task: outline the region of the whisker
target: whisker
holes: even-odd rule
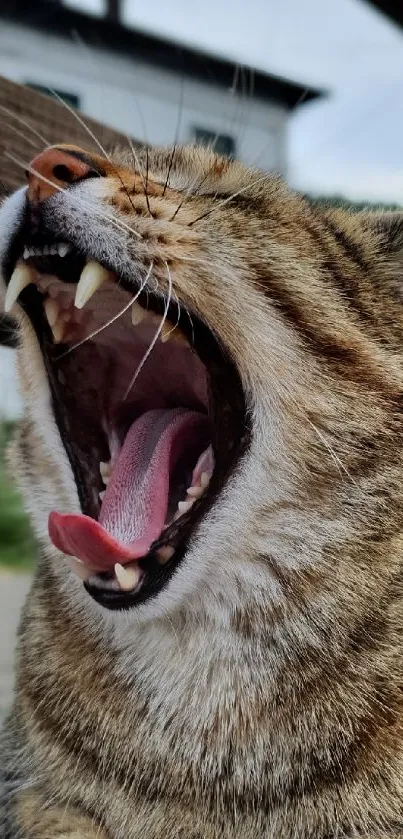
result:
[[[139,172],[142,182],[144,189],[147,206],[148,212],[150,217],[154,218],[150,206],[148,193],[145,181],[143,176],[142,171],[138,157],[135,148],[131,139],[127,136],[128,143],[136,166]]]
[[[172,329],[168,331],[167,336],[167,337],[173,333],[178,326],[180,321],[181,308],[178,297],[177,297],[176,293],[172,290],[172,295],[175,299],[178,310],[178,312],[176,322]]]
[[[142,240],[142,237],[140,233],[132,228],[124,222],[97,210],[91,203],[87,202],[82,197],[78,198],[75,196],[77,203],[82,205],[83,208],[89,210],[99,218],[109,223],[116,228],[124,232],[128,231]],[[68,192],[68,189],[60,186],[47,178],[29,164],[25,163],[8,151],[4,151],[4,155],[10,159],[24,170],[33,174],[45,183],[46,183],[53,187],[55,190],[63,193]]]
[[[168,277],[168,296],[165,305],[164,311],[160,323],[152,340],[147,350],[139,364],[132,379],[131,380],[128,387],[125,392],[123,399],[124,402],[129,394],[143,367],[150,355],[162,331],[165,322],[167,318],[168,311],[172,295],[172,279],[167,261],[166,265]]]
[[[175,133],[174,144],[170,158],[167,175],[166,178],[162,194],[164,196],[167,188],[175,154],[176,152],[178,142],[183,113],[184,87],[184,76],[182,72],[181,81],[180,96],[178,108],[178,116]]]
[[[191,194],[193,198],[197,195],[201,187],[206,180],[214,169],[215,163],[213,163],[204,176],[198,185],[196,191],[194,192],[192,191],[198,180],[197,176],[189,187],[175,211],[173,215],[170,219],[170,222],[174,221],[175,218],[182,207],[188,199]]]
[[[121,317],[123,316],[137,299],[143,290],[149,278],[153,268],[153,260],[150,264],[146,277],[134,297],[114,316],[107,322],[71,347],[66,351],[58,356],[56,360],[58,361],[65,357],[88,341],[91,340],[111,325]]]
[[[188,318],[190,322],[192,333],[192,339],[191,343],[194,348],[195,343],[195,339],[194,324],[188,308],[185,305],[184,309]]]
[[[135,210],[132,200],[126,185],[117,168],[114,164],[110,156],[98,139],[94,133],[73,107],[66,103],[63,99],[55,90],[48,88],[48,89],[59,101],[75,118],[88,134],[95,143],[103,155],[111,165],[125,191],[133,210]]]
[[[239,195],[250,189],[262,181],[267,180],[268,176],[267,173],[257,179],[234,193],[230,196],[225,199],[218,202],[218,204],[194,220],[189,222],[188,226],[191,226],[196,223],[202,219],[207,217],[227,204]]]
[[[84,129],[94,142],[98,148],[107,160],[111,162],[108,154],[105,149],[96,136],[86,123],[76,111],[73,107],[68,104],[54,89],[48,87],[48,91],[59,101],[61,105],[65,107],[76,120]]]
[[[358,488],[358,484],[338,456],[331,445],[328,441],[313,422],[307,416],[306,418],[307,422],[313,429],[318,437],[329,453],[337,468],[340,474],[344,473],[354,485]],[[297,404],[296,399],[294,404]]]
[[[25,120],[11,110],[7,108],[3,105],[0,105],[0,110],[12,117],[16,121],[23,125],[35,135],[44,143],[46,147],[50,147],[51,143],[47,140],[35,129]]]
[[[146,193],[148,193],[148,189],[149,171],[149,148],[147,144],[146,149]]]
[[[32,146],[37,150],[38,146],[38,143],[34,141],[18,128],[10,123],[4,123],[4,125],[6,125],[9,130],[13,131],[27,143]]]

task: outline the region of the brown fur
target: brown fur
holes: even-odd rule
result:
[[[141,155],[141,173],[121,156],[113,166],[103,161],[102,200],[143,237],[132,239],[133,260],[146,268],[151,258],[160,287],[167,289],[167,261],[179,302],[203,318],[228,351],[240,373],[251,416],[252,442],[214,517],[203,526],[188,563],[201,575],[193,590],[186,566],[179,572],[171,602],[139,622],[130,614],[126,623],[104,616],[81,592],[46,540],[47,492],[63,508],[69,496],[58,453],[46,445],[33,408],[40,360],[30,326],[22,314],[21,376],[27,412],[12,458],[45,550],[21,622],[15,703],[4,737],[0,820],[9,839],[245,839],[288,839],[346,837],[377,839],[403,836],[403,321],[402,288],[403,218],[398,214],[358,214],[315,208],[277,181],[195,148],[175,151],[168,186],[164,189],[171,151],[152,151],[145,183],[146,157]],[[177,594],[184,579],[186,595]]]

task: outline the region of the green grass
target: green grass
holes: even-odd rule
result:
[[[36,553],[35,541],[31,531],[28,519],[23,509],[21,499],[19,494],[6,475],[4,462],[5,448],[12,434],[13,426],[9,423],[0,423],[0,567],[7,567],[14,570],[28,570],[32,568]]]

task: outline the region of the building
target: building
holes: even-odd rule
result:
[[[290,111],[302,102],[317,96],[319,92],[294,82],[237,66],[226,60],[189,49],[131,29],[120,21],[118,0],[103,4],[104,12],[94,16],[54,0],[2,0],[0,8],[0,75],[12,80],[41,90],[54,89],[69,103],[95,119],[151,145],[196,142],[214,145],[217,151],[238,157],[246,163],[287,174],[287,121]]]
[[[31,140],[37,137],[21,124],[21,119],[52,143],[63,139],[93,148],[93,143],[69,112],[58,103],[21,89],[9,81],[31,87],[35,91],[48,94],[50,88],[56,91],[68,105],[81,110],[86,116],[88,125],[103,143],[125,142],[127,136],[155,145],[195,142],[213,145],[219,152],[240,158],[246,163],[287,174],[287,122],[290,112],[301,103],[317,96],[317,91],[287,80],[237,66],[225,60],[196,52],[128,28],[120,21],[118,0],[98,1],[99,13],[95,16],[70,7],[81,5],[50,0],[2,0],[0,8],[0,84],[0,106],[3,118],[0,124],[0,183],[12,189],[24,180],[23,166],[18,167],[3,153],[9,149],[25,164],[36,153]],[[0,418],[15,418],[21,410],[15,380],[12,322],[0,315],[0,380]],[[108,132],[101,124],[117,130]]]

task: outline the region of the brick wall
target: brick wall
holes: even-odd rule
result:
[[[37,92],[29,88],[21,86],[0,77],[0,195],[25,183],[24,168],[34,156],[46,146],[62,142],[72,142],[89,150],[98,151],[96,144],[72,114],[58,101]],[[127,144],[127,138],[115,131],[85,116],[85,122],[104,147],[110,149],[118,143]],[[6,153],[11,154],[20,161],[20,165],[9,158]]]

